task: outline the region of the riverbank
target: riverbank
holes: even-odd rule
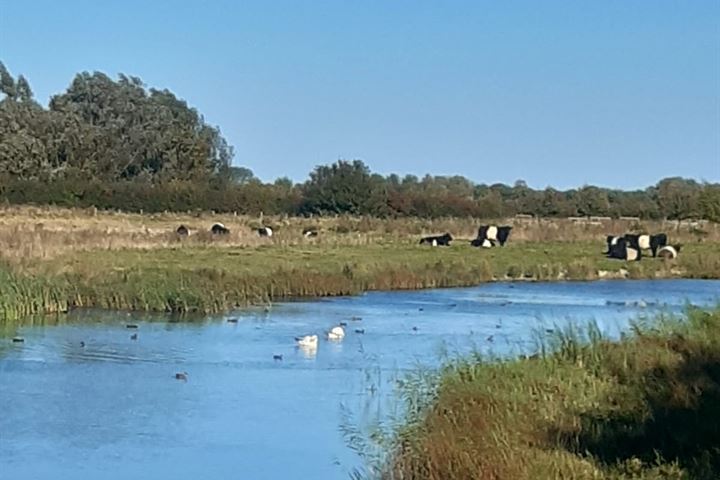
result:
[[[50,313],[85,307],[147,311],[214,313],[251,304],[265,304],[283,299],[346,295],[367,291],[467,286],[491,281],[592,280],[603,278],[720,278],[720,246],[707,244],[689,245],[675,263],[650,258],[630,263],[603,258],[601,245],[590,243],[556,243],[518,244],[490,250],[478,249],[461,244],[448,248],[434,248],[388,242],[361,246],[304,245],[300,246],[269,245],[256,247],[178,246],[170,248],[139,250],[95,250],[66,253],[50,259],[26,263],[21,267],[6,266],[0,269],[0,310],[5,318],[37,313]]]
[[[678,260],[669,262],[651,258],[629,263],[604,258],[604,231],[621,231],[631,226],[613,222],[605,226],[571,224],[562,220],[516,224],[509,244],[505,248],[477,249],[467,245],[476,228],[470,220],[452,219],[429,221],[415,219],[385,220],[369,218],[299,219],[265,218],[263,222],[245,217],[220,218],[230,229],[230,235],[214,237],[200,228],[211,223],[209,214],[194,217],[171,214],[147,216],[52,209],[10,209],[0,219],[0,241],[2,262],[0,266],[0,318],[13,318],[31,314],[60,312],[83,307],[145,311],[214,313],[251,304],[263,304],[286,299],[356,294],[364,291],[466,286],[492,281],[583,280],[627,278],[720,278],[720,230],[713,223],[700,233],[687,227],[671,232],[671,241],[686,241]],[[448,231],[459,237],[451,248],[433,248],[416,244],[419,233]],[[260,239],[251,227],[264,223],[276,226],[276,236]],[[173,229],[182,221],[192,229],[189,238],[177,238]],[[321,231],[317,238],[303,238],[302,229],[313,225]],[[669,225],[654,224],[640,227],[658,230]]]
[[[384,479],[437,479],[460,478],[516,480],[540,478],[605,479],[712,479],[720,477],[720,310],[709,312],[691,309],[684,318],[661,318],[637,326],[621,341],[609,341],[595,328],[570,328],[546,336],[545,352],[533,358],[503,360],[471,358],[447,365],[437,377],[427,372],[405,383],[401,397],[408,401],[408,422],[399,427],[387,450],[394,453],[387,462],[378,466]]]

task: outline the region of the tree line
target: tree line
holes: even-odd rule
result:
[[[522,214],[548,217],[597,216],[683,219],[700,217],[720,222],[720,185],[676,177],[667,178],[644,190],[626,191],[589,186],[562,191],[551,188],[533,189],[520,179],[513,185],[476,183],[462,176],[384,176],[372,172],[361,160],[341,161],[316,167],[305,182],[295,183],[284,177],[270,183],[260,182],[247,167],[232,166],[233,151],[217,127],[208,124],[200,113],[169,91],[147,88],[140,78],[122,75],[115,80],[100,72],[77,74],[64,93],[53,96],[46,108],[36,102],[28,80],[20,74],[16,79],[0,61],[0,201],[13,204],[49,204],[145,212],[203,210],[257,214],[321,215],[338,214],[433,217],[458,216],[493,218]]]

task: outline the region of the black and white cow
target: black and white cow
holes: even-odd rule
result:
[[[646,250],[651,249],[653,257],[655,257],[659,248],[667,245],[667,235],[663,233],[653,235],[643,234],[626,234],[625,239],[629,242],[631,247],[640,250]]]
[[[420,240],[419,244],[429,244],[433,246],[450,246],[450,242],[454,239],[453,238],[450,233],[445,233],[444,235],[436,236],[430,236],[424,237]]]
[[[214,235],[226,235],[230,233],[230,230],[223,225],[225,224],[220,223],[216,223],[212,225],[211,229],[211,233]]]
[[[642,257],[641,250],[632,246],[628,240],[624,237],[620,237],[614,244],[610,246],[608,254],[607,254],[609,258],[620,259],[630,261],[640,261]]]
[[[189,230],[185,225],[181,225],[177,228],[176,233],[177,235],[181,237],[185,237],[189,235]]]
[[[497,244],[504,246],[508,239],[513,227],[507,226],[484,225],[484,226],[479,227],[477,239],[470,243],[474,246],[479,246],[488,248]]]
[[[666,260],[671,259],[675,259],[678,255],[682,245],[677,245],[673,246],[669,245],[666,245],[659,248],[657,254],[658,257]]]
[[[264,237],[272,237],[273,235],[273,229],[270,227],[264,226],[262,227],[257,229],[257,232],[259,236]]]
[[[317,229],[313,228],[307,228],[303,229],[303,236],[307,238],[317,237],[318,233]]]
[[[621,238],[624,238],[622,236],[618,236],[608,235],[606,238],[607,246],[607,250],[604,254],[609,255],[612,248]]]

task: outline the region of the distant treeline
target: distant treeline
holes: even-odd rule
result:
[[[272,183],[261,183],[248,168],[231,166],[233,151],[216,127],[207,124],[200,114],[168,90],[147,89],[139,78],[120,75],[118,81],[100,73],[79,73],[64,93],[52,97],[46,109],[34,100],[29,83],[21,74],[15,79],[0,61],[0,201],[16,204],[43,204],[150,212],[163,211],[213,210],[223,212],[305,215],[312,214],[347,214],[434,217],[448,216],[501,217],[520,213],[546,217],[591,216],[629,216],[645,218],[704,218],[720,222],[720,184],[699,183],[691,179],[667,178],[644,190],[624,191],[588,186],[565,191],[531,189],[521,179],[511,186],[503,184],[477,184],[461,176],[384,176],[372,173],[362,161],[341,161],[314,169],[305,183],[296,184],[284,177]]]

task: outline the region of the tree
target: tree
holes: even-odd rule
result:
[[[23,75],[19,75],[15,86],[17,97],[21,102],[29,102],[33,101],[33,93],[29,84],[25,77]]]
[[[693,180],[687,180],[680,177],[672,177],[661,180],[656,187],[657,200],[661,213],[666,217],[670,219],[679,219],[693,217],[697,215],[698,198],[700,191],[700,187],[698,183]]]
[[[236,167],[232,166],[234,167],[229,167],[229,177],[233,183],[241,185],[248,183],[252,181],[257,181],[257,179],[254,175],[251,169],[244,167]]]
[[[17,94],[14,80],[4,64],[5,63],[0,62],[0,91],[4,94],[9,98],[14,100],[16,98]]]
[[[342,213],[359,214],[372,213],[373,207],[377,208],[379,200],[386,205],[387,201],[385,192],[379,178],[371,176],[369,168],[360,160],[349,162],[342,159],[329,166],[318,166],[310,175],[310,180],[303,186],[303,192],[305,199],[303,210],[308,213]]]
[[[715,222],[720,222],[720,184],[705,184],[700,192],[698,201],[699,205],[699,211],[702,218],[705,218]]]

